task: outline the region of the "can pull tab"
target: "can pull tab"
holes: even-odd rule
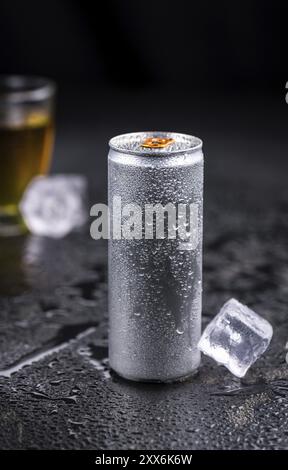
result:
[[[164,148],[172,144],[175,140],[171,138],[154,137],[150,137],[150,138],[145,139],[141,145],[141,147],[150,148]]]

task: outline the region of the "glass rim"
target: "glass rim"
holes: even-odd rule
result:
[[[122,134],[112,137],[109,141],[109,147],[113,150],[120,153],[146,157],[149,156],[170,156],[195,152],[202,149],[203,143],[201,139],[195,136],[183,133],[167,131],[144,131],[140,132],[135,132]],[[154,148],[146,149],[137,147],[131,148],[122,144],[130,140],[137,142],[143,141],[143,140],[148,137],[152,138],[157,137],[171,138],[176,140],[181,140],[185,141],[185,146],[181,148],[174,148],[169,151],[169,147],[165,148]]]
[[[0,102],[11,102],[9,103],[28,101],[41,101],[53,97],[56,91],[56,83],[52,79],[36,75],[0,74]]]

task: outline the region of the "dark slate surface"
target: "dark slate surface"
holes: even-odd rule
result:
[[[288,449],[288,366],[285,360],[285,345],[288,339],[288,318],[287,311],[288,287],[287,194],[273,194],[264,199],[269,205],[263,203],[263,193],[255,191],[253,187],[230,186],[225,182],[213,185],[208,183],[205,216],[203,323],[207,322],[218,310],[224,301],[233,296],[255,309],[273,324],[274,336],[270,348],[241,381],[209,359],[204,357],[198,376],[185,383],[166,385],[135,384],[124,381],[109,372],[107,357],[107,294],[106,245],[91,239],[87,233],[75,234],[58,241],[30,236],[0,241],[1,252],[0,349],[0,447],[6,449],[16,448],[25,449],[128,449]]]

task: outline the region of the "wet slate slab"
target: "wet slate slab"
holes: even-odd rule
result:
[[[254,198],[255,194],[246,190],[233,196],[233,191],[222,194],[219,187],[207,197],[205,216],[203,323],[207,323],[224,301],[233,296],[246,303],[270,321],[275,329],[271,346],[265,354],[251,369],[243,380],[236,379],[226,370],[204,356],[198,376],[182,384],[158,385],[129,383],[110,373],[107,358],[107,292],[106,245],[92,240],[87,233],[75,234],[58,241],[30,236],[0,241],[0,292],[0,447],[4,449],[18,448],[23,449],[128,449],[288,449],[288,369],[285,346],[288,339],[288,245],[287,230],[288,226],[286,194],[271,203],[269,209]]]

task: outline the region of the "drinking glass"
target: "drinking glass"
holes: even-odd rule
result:
[[[33,177],[47,173],[50,165],[54,139],[54,113],[55,83],[47,78],[27,76],[0,76],[0,236],[16,235],[23,232],[25,228],[19,212],[19,203],[26,187]]]

